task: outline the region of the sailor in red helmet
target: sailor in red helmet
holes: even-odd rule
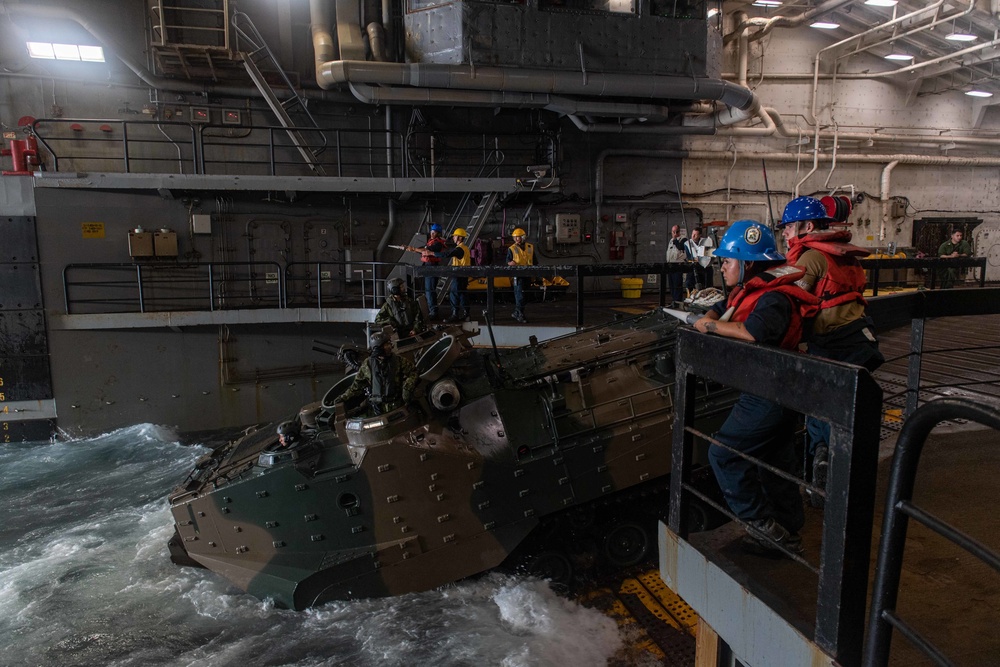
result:
[[[852,234],[846,227],[830,227],[835,221],[831,213],[820,200],[804,196],[793,199],[786,207],[779,224],[787,249],[787,262],[804,270],[805,274],[798,284],[820,299],[820,308],[807,337],[807,352],[812,355],[862,366],[873,372],[885,361],[879,350],[873,320],[865,313],[866,303],[863,294],[867,278],[857,259],[870,253],[866,250],[851,244]],[[807,417],[808,451],[813,457],[813,483],[825,489],[830,431],[829,423]],[[818,505],[822,502],[817,495],[812,503]]]
[[[440,264],[440,253],[446,252],[446,243],[442,235],[442,226],[434,222],[430,227],[428,239],[422,250],[421,262],[426,266],[436,266]],[[425,296],[427,303],[429,319],[437,319],[437,293],[438,277],[429,275],[424,277],[425,289]]]
[[[722,238],[714,255],[723,259],[721,272],[724,282],[731,290],[727,302],[719,303],[694,325],[698,331],[795,350],[801,339],[806,319],[814,315],[819,300],[795,284],[805,273],[800,269],[784,264],[784,258],[777,250],[774,236],[770,229],[752,219],[733,222]],[[713,445],[709,451],[709,459],[728,505],[737,517],[750,526],[742,544],[745,550],[758,554],[782,555],[781,549],[794,554],[802,553],[802,544],[798,532],[804,524],[804,515],[798,483],[779,477],[726,449]],[[795,419],[794,413],[771,401],[744,392],[739,398],[715,438],[732,449],[745,453],[790,474],[797,468],[792,441]]]

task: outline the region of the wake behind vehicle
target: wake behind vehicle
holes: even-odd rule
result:
[[[177,527],[170,549],[174,562],[211,568],[248,593],[296,610],[334,600],[388,596],[429,589],[501,566],[518,566],[563,582],[598,561],[621,567],[637,563],[651,554],[656,520],[666,514],[672,419],[673,353],[677,320],[659,309],[648,313],[512,350],[477,350],[469,344],[470,332],[451,326],[395,342],[397,354],[415,354],[420,380],[412,404],[374,417],[361,406],[334,402],[350,385],[352,375],[332,387],[320,404],[307,405],[299,414],[301,439],[290,447],[280,447],[273,426],[252,431],[201,460],[185,482],[168,498]],[[701,389],[698,412],[704,417],[723,414],[731,402],[729,391]]]

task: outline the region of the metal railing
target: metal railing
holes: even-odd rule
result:
[[[669,529],[685,541],[688,536],[689,505],[693,496],[735,520],[734,514],[691,484],[695,438],[708,438],[694,428],[695,377],[714,381],[831,423],[830,466],[826,489],[812,489],[826,495],[818,567],[798,556],[794,559],[818,575],[813,641],[841,664],[857,664],[861,657],[873,518],[881,399],[881,390],[866,369],[764,346],[760,346],[708,335],[686,328],[678,330]],[[770,471],[801,485],[802,480],[770,467]],[[749,579],[739,582],[753,593],[754,583]],[[838,388],[837,396],[831,395],[830,387]],[[760,461],[736,452],[756,464]]]
[[[896,608],[908,523],[911,518],[1000,572],[1000,554],[963,532],[913,503],[915,479],[923,446],[932,429],[940,422],[957,418],[969,420],[1000,431],[1000,400],[945,398],[928,403],[916,410],[904,425],[897,442],[891,469],[873,590],[863,664],[867,667],[881,667],[888,664],[893,629],[899,632],[939,666],[953,664],[940,649],[899,616]]]
[[[866,259],[858,260],[863,269],[870,272],[868,284],[872,290],[872,296],[878,296],[883,277],[886,272],[892,271],[893,275],[891,282],[896,284],[907,282],[898,278],[898,271],[908,269],[920,269],[929,271],[929,288],[934,289],[937,285],[940,271],[950,269],[960,270],[967,268],[979,268],[979,287],[985,287],[985,281],[987,258],[983,257],[962,257],[960,258],[916,258],[908,259],[886,258]]]
[[[374,128],[340,127],[291,127],[265,125],[197,123],[173,120],[71,119],[37,119],[31,127],[52,171],[91,171],[121,173],[173,173],[190,174],[309,175],[309,170],[288,134],[291,129],[303,137],[314,137],[316,141],[303,147],[316,152],[316,162],[328,177],[389,178],[411,177],[462,178],[483,177],[482,164],[492,164],[489,176],[496,178],[518,178],[528,176],[527,166],[547,163],[547,157],[555,154],[555,139],[547,135],[413,131],[405,134]]]

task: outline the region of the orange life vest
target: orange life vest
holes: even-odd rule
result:
[[[753,311],[760,298],[768,292],[778,292],[784,294],[792,302],[791,317],[788,327],[780,344],[780,348],[792,350],[796,349],[803,335],[805,320],[814,316],[818,311],[819,299],[794,283],[804,275],[804,271],[800,268],[788,265],[783,265],[757,275],[730,293],[727,306],[736,309],[729,321],[740,322],[745,321]]]

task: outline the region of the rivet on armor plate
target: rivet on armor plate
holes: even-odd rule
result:
[[[242,530],[240,526],[234,526],[234,532],[238,533],[241,532],[242,532]]]
[[[419,460],[422,462],[426,461],[427,459],[428,458],[426,453],[421,453],[419,457]]]
[[[485,482],[481,481],[477,481],[472,484],[472,488],[475,489],[479,489],[483,487]]]
[[[643,435],[642,433],[637,433],[632,436],[631,440],[634,442],[642,439]]]
[[[355,526],[351,528],[352,535],[353,534],[359,534],[363,532],[365,527],[361,526]]]
[[[277,521],[266,521],[265,523],[265,527],[268,528],[273,528],[279,525]]]
[[[237,546],[236,553],[240,554],[245,553],[250,550],[247,546],[243,545],[242,545],[238,547]]]
[[[216,547],[216,543],[213,541],[211,541],[208,543],[210,547]]]
[[[522,489],[519,493],[519,497],[525,497],[530,493],[530,489]]]
[[[428,490],[433,493],[436,489],[436,485],[434,484],[432,484],[428,486]]]
[[[524,469],[518,469],[514,471],[514,477],[520,477],[524,475],[525,473]]]
[[[484,524],[484,529],[487,530],[492,530],[495,526],[495,522],[488,522]]]
[[[641,461],[647,458],[647,455],[644,453],[635,456],[635,461]]]
[[[306,514],[308,515],[304,515],[304,519],[307,523],[308,522],[314,521],[318,519],[318,515],[316,514]]]
[[[264,491],[260,491],[256,492],[256,496],[259,498],[265,498],[269,495],[267,491],[266,490]]]
[[[558,484],[560,485],[564,485],[570,482],[568,477],[563,477],[558,480]]]
[[[302,491],[308,489],[308,485],[303,483],[302,483],[294,485],[294,490],[297,491]]]
[[[323,540],[324,536],[321,534],[315,534],[310,536],[310,540],[313,542],[318,542]]]
[[[406,526],[402,526],[401,528],[401,532],[404,533],[406,533],[410,531],[410,527]]]
[[[397,516],[392,519],[394,524],[398,524],[402,521],[401,517]]]
[[[223,497],[223,502],[228,503],[232,502],[232,500],[230,497],[226,496]]]
[[[390,503],[398,502],[399,500],[399,496],[397,495],[392,495],[387,497],[387,502]]]
[[[402,557],[404,559],[409,559],[411,554],[408,552],[403,552]]]
[[[196,513],[198,517],[205,517],[205,513],[203,511],[199,511]]]
[[[605,446],[601,445],[597,445],[593,447],[593,452],[595,453],[599,453],[603,451]]]
[[[193,521],[187,520],[186,521],[182,521],[177,524],[180,526],[189,526],[193,524]]]
[[[449,514],[445,514],[437,517],[437,519],[439,523],[443,523],[451,519]]]
[[[447,543],[451,542],[455,540],[455,534],[450,534],[443,537],[443,543]]]
[[[490,501],[485,501],[478,504],[478,509],[483,510],[487,509],[490,505]]]
[[[643,481],[647,480],[650,476],[650,474],[648,473],[644,473],[640,475],[639,480]]]
[[[222,513],[226,514],[230,512],[230,509],[227,507],[221,507],[220,510]]]
[[[533,509],[529,509],[524,511],[524,515],[525,517],[529,517],[534,516],[535,512]]]
[[[199,538],[196,536],[185,537],[185,541],[192,542],[197,540]]]
[[[280,540],[275,540],[277,541],[273,541],[273,547],[276,548],[281,548],[287,545],[286,544],[285,542]]]
[[[443,501],[445,498],[445,494],[441,493],[443,494],[437,494],[436,499],[438,501]]]
[[[476,468],[476,463],[474,462],[470,462],[468,463],[467,464],[467,469],[471,470]]]
[[[602,473],[607,471],[609,466],[605,465],[599,465],[597,468],[597,472]]]
[[[430,475],[430,479],[433,481],[438,479],[439,475],[439,473],[433,473]]]
[[[373,564],[374,569],[380,569],[381,565],[380,561],[375,561]]]
[[[391,468],[390,464],[384,464],[377,467],[377,471],[380,472],[385,472],[391,469]]]
[[[611,491],[613,489],[612,485],[604,485],[606,486],[602,486],[602,493],[606,493]]]

